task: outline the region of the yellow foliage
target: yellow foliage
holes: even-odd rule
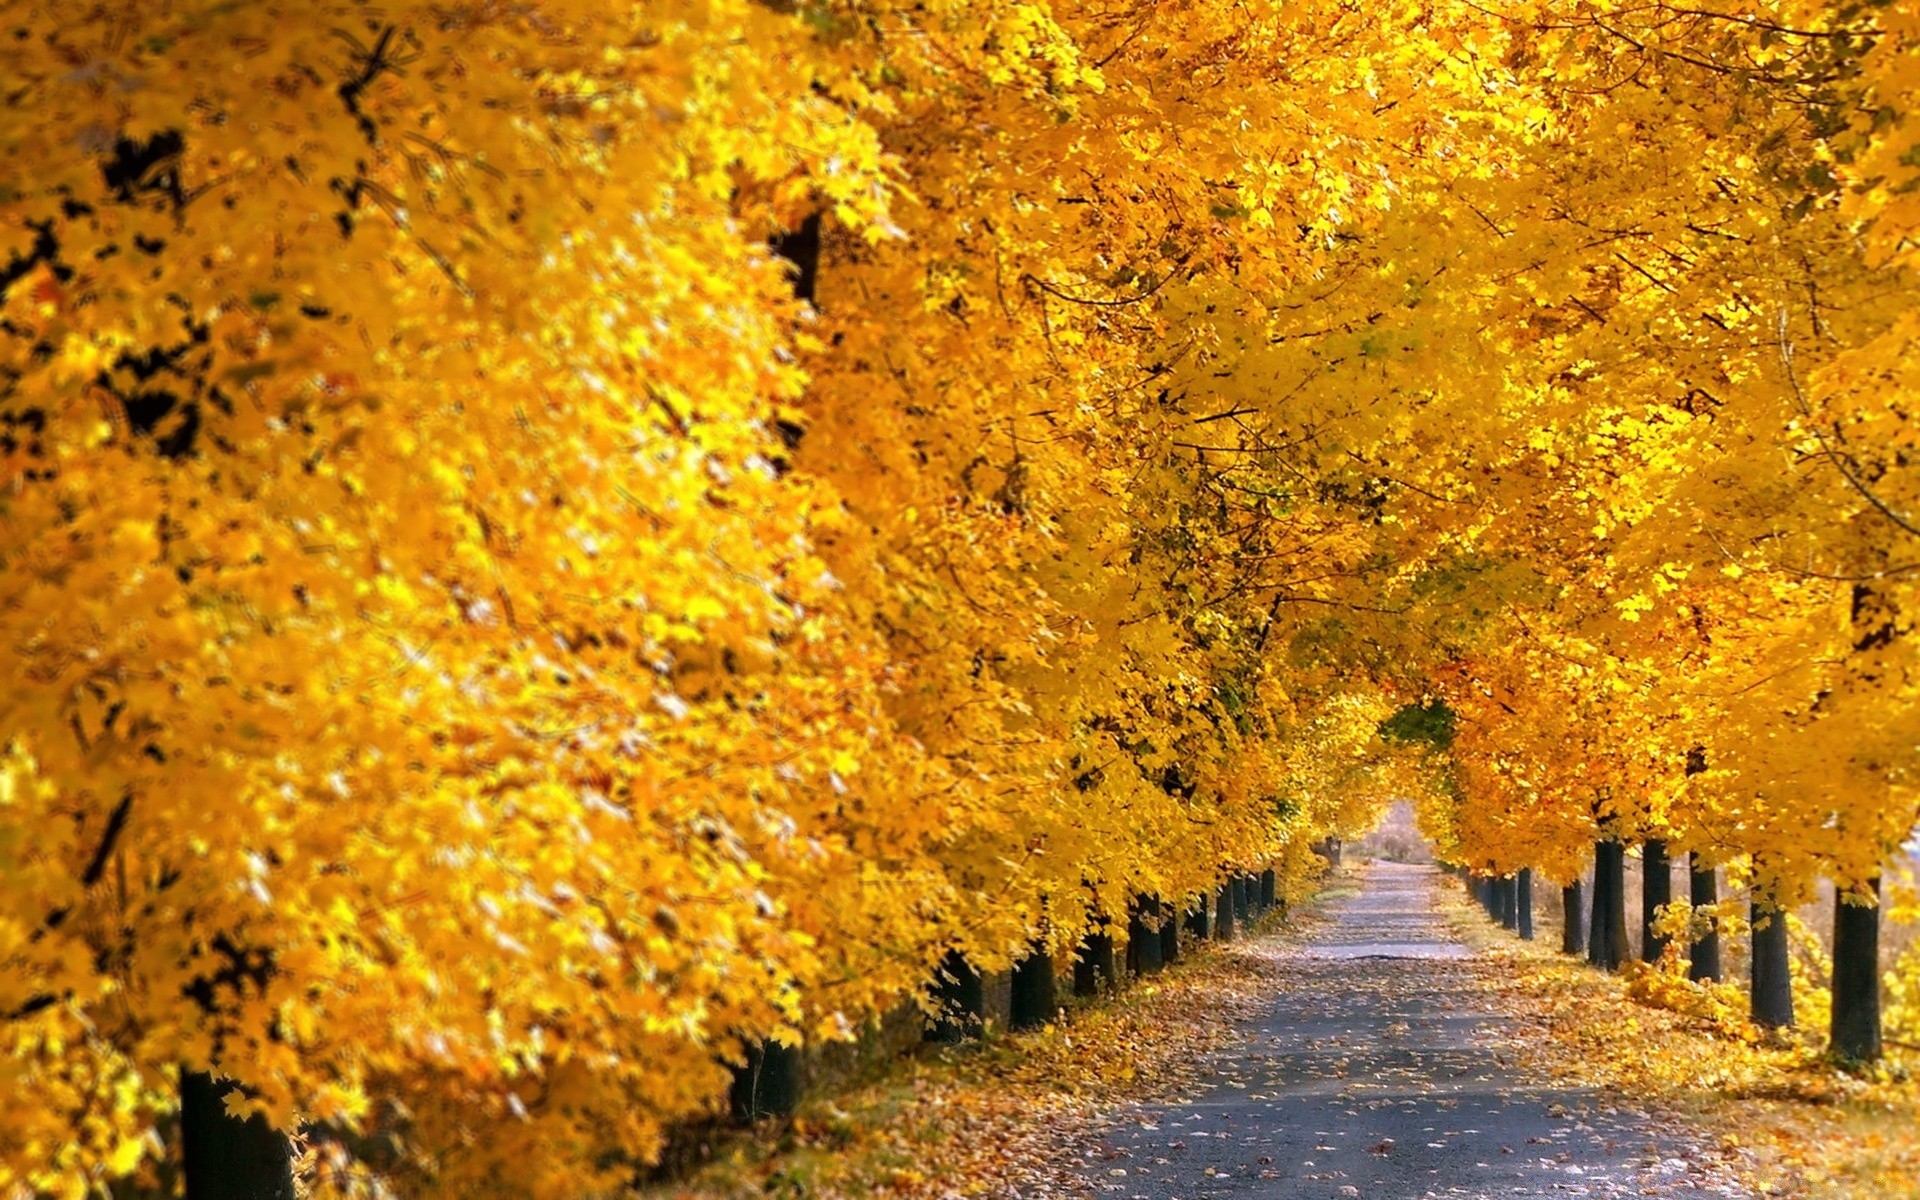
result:
[[[1250,868],[1307,887],[1316,839],[1364,830],[1382,805],[1410,794],[1450,860],[1570,878],[1597,837],[1666,839],[1794,901],[1824,876],[1855,890],[1887,869],[1915,822],[1915,517],[1911,0],[1860,10],[1763,0],[1712,13],[1536,0],[1493,19],[1477,4],[1084,4],[323,0],[297,5],[0,0],[10,51],[0,61],[0,509],[0,1094],[0,1189],[82,1193],[151,1159],[184,1068],[228,1075],[274,1123],[400,1137],[408,1189],[574,1197],[624,1181],[678,1123],[710,1113],[748,1045],[835,1039],[918,995],[950,950],[993,969],[1040,941],[1059,952],[1145,894],[1180,905]],[[1449,722],[1417,747],[1378,732],[1409,707]]]

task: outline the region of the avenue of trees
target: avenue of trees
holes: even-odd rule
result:
[[[1497,879],[1503,911],[1591,869],[1594,960],[1624,958],[1626,848],[1691,864],[1693,927],[1661,930],[1706,979],[1727,880],[1752,893],[1754,1019],[1783,1025],[1785,913],[1826,880],[1837,890],[1833,1038],[1846,1059],[1879,1053],[1881,971],[1879,914],[1896,903],[1920,749],[1920,304],[1920,3],[1348,0],[1004,3],[999,0],[310,0],[304,3],[0,0],[0,912],[0,1194],[76,1196],[184,1175],[189,1197],[293,1195],[292,1133],[310,1193],[578,1198],[622,1187],[689,1122],[789,1105],[801,1056],[916,1007],[929,1037],[969,1037],[1003,983],[1011,1023],[1049,1020],[1057,990],[1097,991],[1303,892],[1328,846],[1409,795],[1444,859]]]

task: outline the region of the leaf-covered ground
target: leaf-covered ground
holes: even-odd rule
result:
[[[1888,1066],[1865,1078],[1837,1070],[1819,1055],[1819,1038],[1763,1040],[1735,1012],[1677,1011],[1634,1000],[1635,992],[1658,999],[1656,981],[1643,975],[1640,982],[1602,975],[1540,943],[1523,943],[1491,926],[1457,888],[1441,891],[1439,905],[1457,934],[1475,948],[1484,1003],[1505,1013],[1512,1042],[1531,1068],[1573,1084],[1637,1098],[1675,1122],[1706,1130],[1718,1156],[1736,1168],[1755,1194],[1824,1200],[1915,1200],[1920,1197],[1920,1082],[1914,1079],[1915,1054],[1906,1047],[1893,1047]]]
[[[1178,968],[1098,1004],[1069,1009],[1054,1027],[961,1050],[931,1050],[880,1068],[864,1083],[810,1104],[790,1126],[727,1142],[696,1178],[655,1189],[656,1200],[874,1196],[1203,1200],[1241,1196],[1368,1198],[1579,1196],[1743,1197],[1773,1194],[1896,1197],[1916,1194],[1912,1094],[1903,1085],[1859,1083],[1782,1049],[1726,1038],[1693,1019],[1633,1002],[1625,984],[1492,928],[1450,882],[1426,868],[1374,863],[1284,928],[1276,921],[1234,945],[1192,949]]]
[[[1327,921],[1300,941],[1267,940],[1248,949],[1271,962],[1271,1001],[1205,1064],[1204,1084],[1177,1103],[1137,1106],[1081,1151],[1080,1178],[1089,1194],[1141,1200],[1209,1200],[1261,1196],[1411,1200],[1422,1197],[1747,1197],[1725,1156],[1686,1126],[1606,1091],[1555,1078],[1524,1045],[1524,1031],[1489,995],[1489,959],[1475,956],[1435,908],[1443,878],[1430,867],[1379,863],[1368,870],[1364,892],[1331,905]]]
[[[1031,1035],[995,1035],[973,1048],[930,1050],[876,1069],[864,1083],[811,1103],[791,1125],[724,1142],[713,1162],[691,1180],[656,1188],[649,1200],[891,1196],[1185,1200],[1262,1196],[1389,1200],[1452,1196],[1806,1197],[1810,1200],[1900,1200],[1920,1196],[1920,1087],[1891,1073],[1865,1080],[1834,1070],[1801,1044],[1765,1044],[1727,1025],[1635,1001],[1631,981],[1599,974],[1542,942],[1524,943],[1492,926],[1455,885],[1427,868],[1377,862],[1336,883],[1312,908],[1233,944],[1190,947],[1177,968],[1098,1003],[1068,1008],[1057,1025]]]
[[[993,1033],[976,1045],[955,1049],[928,1047],[902,1061],[881,1065],[859,1085],[809,1102],[790,1124],[723,1141],[711,1162],[691,1178],[650,1190],[647,1200],[737,1200],[766,1196],[833,1200],[880,1195],[918,1198],[1067,1196],[1081,1194],[1061,1148],[1079,1144],[1132,1105],[1184,1095],[1196,1088],[1208,1057],[1231,1042],[1238,1025],[1264,1010],[1276,985],[1275,946],[1297,940],[1322,923],[1317,907],[1354,891],[1340,883],[1289,922],[1272,914],[1240,942],[1183,945],[1182,961],[1161,975],[1135,982],[1117,996],[1069,1004],[1056,1024],[1032,1034]]]

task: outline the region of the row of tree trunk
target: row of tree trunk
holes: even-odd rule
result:
[[[1092,997],[1118,990],[1126,978],[1156,974],[1180,959],[1183,929],[1188,938],[1225,941],[1278,904],[1276,872],[1232,876],[1214,893],[1193,898],[1183,911],[1155,896],[1137,895],[1128,910],[1123,954],[1114,921],[1103,921],[1082,937],[1072,961],[1072,986],[1075,996]],[[803,1058],[797,1049],[768,1042],[749,1053],[747,1062],[736,1070],[731,1113],[737,1123],[746,1124],[791,1113],[801,1099]],[[982,1035],[987,1018],[987,979],[957,950],[948,953],[930,987],[936,1015],[926,1028],[927,1041],[956,1045]],[[1014,1030],[1037,1029],[1057,1019],[1059,984],[1054,957],[1044,940],[1037,940],[1012,967],[1007,1025]]]
[[[1526,941],[1534,938],[1532,887],[1532,873],[1529,867],[1512,876],[1492,877],[1475,877],[1475,895],[1491,918]]]
[[[1277,876],[1271,869],[1260,874],[1232,876],[1215,894],[1197,896],[1182,912],[1152,896],[1137,896],[1129,912],[1125,967],[1134,976],[1154,974],[1178,960],[1183,929],[1189,937],[1204,940],[1231,940],[1237,927],[1244,927],[1276,905]],[[1094,996],[1117,989],[1122,981],[1117,969],[1114,940],[1110,925],[1103,924],[1084,936],[1074,956],[1074,991],[1076,996]],[[1017,1005],[1009,1023],[1015,1030],[1052,1020],[1052,1013],[1025,1020]],[[1036,944],[1033,954],[1042,957],[1046,952],[1044,945]]]
[[[1876,1061],[1882,1054],[1879,952],[1879,880],[1874,880],[1868,896],[1837,895],[1833,946],[1831,1050],[1838,1059],[1858,1064]],[[1625,864],[1627,847],[1616,840],[1597,841],[1591,895],[1578,879],[1562,888],[1564,954],[1585,956],[1597,968],[1616,972],[1633,957],[1627,933]],[[1752,929],[1749,990],[1752,1020],[1764,1028],[1790,1028],[1795,1021],[1786,913],[1762,892],[1756,890],[1748,907]],[[1656,930],[1661,911],[1672,902],[1671,862],[1665,842],[1651,841],[1642,845],[1641,959],[1657,963],[1669,951],[1669,941]],[[1532,938],[1531,870],[1503,878],[1475,877],[1474,892],[1491,917],[1524,938]],[[1722,941],[1716,920],[1709,917],[1695,927],[1696,937],[1688,944],[1689,977],[1698,983],[1724,978]],[[1715,868],[1697,853],[1689,854],[1688,899],[1696,911],[1719,903],[1718,877]]]

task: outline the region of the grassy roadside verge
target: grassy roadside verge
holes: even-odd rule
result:
[[[1756,1194],[1822,1200],[1920,1200],[1920,1088],[1906,1064],[1897,1063],[1874,1078],[1858,1078],[1836,1070],[1811,1046],[1790,1041],[1771,1043],[1746,1030],[1634,1001],[1623,978],[1599,973],[1542,942],[1524,943],[1491,924],[1459,887],[1443,886],[1439,903],[1448,922],[1480,956],[1482,983],[1491,1001],[1510,1017],[1518,1048],[1538,1066],[1565,1081],[1631,1097],[1697,1127]]]
[[[791,1122],[729,1137],[706,1165],[684,1180],[648,1188],[642,1200],[837,1200],[876,1196],[930,1198],[1049,1194],[1062,1186],[1060,1147],[1099,1129],[1105,1116],[1124,1104],[1177,1098],[1190,1086],[1206,1055],[1229,1037],[1237,1020],[1255,1013],[1273,994],[1272,957],[1248,952],[1258,941],[1294,937],[1316,922],[1319,906],[1356,888],[1350,876],[1333,875],[1318,896],[1289,915],[1269,914],[1238,942],[1182,945],[1182,961],[1107,998],[1069,1002],[1054,1025],[1027,1034],[992,1033],[976,1044],[957,1048],[929,1047],[874,1068],[868,1077],[805,1103]]]

